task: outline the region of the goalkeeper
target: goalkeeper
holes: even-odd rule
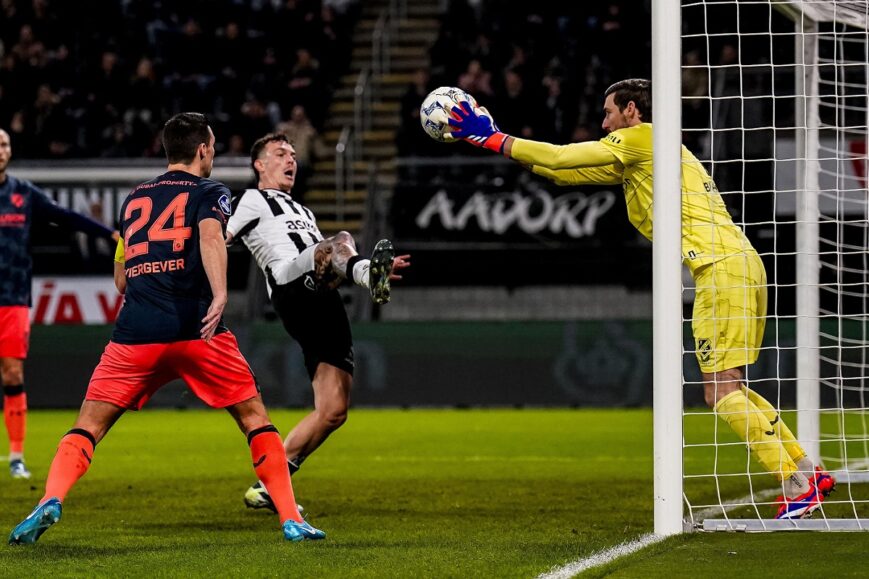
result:
[[[791,519],[809,516],[833,488],[836,481],[812,462],[769,401],[745,386],[745,367],[757,361],[764,332],[767,303],[766,273],[761,259],[741,229],[733,223],[714,182],[695,156],[682,146],[682,257],[696,283],[693,323],[696,355],[703,376],[705,401],[743,439],[762,466],[781,481],[783,492],[776,518]],[[453,109],[452,136],[511,158],[558,185],[622,184],[630,221],[644,237],[652,241],[653,205],[651,81],[641,79],[629,79],[615,83],[605,91],[603,128],[608,134],[604,139],[559,146],[512,137],[501,132],[485,109],[474,110],[467,102]]]

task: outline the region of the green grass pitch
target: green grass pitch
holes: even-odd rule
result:
[[[128,576],[135,577],[533,577],[555,566],[584,557],[652,531],[652,424],[650,410],[352,410],[349,422],[310,459],[294,480],[298,500],[305,506],[312,523],[329,533],[325,542],[294,544],[283,541],[276,515],[244,509],[241,496],[253,479],[247,445],[230,417],[221,411],[147,410],[126,415],[97,449],[91,469],[65,501],[63,519],[32,546],[0,547],[0,577]],[[676,537],[586,574],[595,577],[754,576],[823,577],[864,576],[869,568],[869,533],[693,534]],[[17,482],[0,473],[0,526],[5,534],[37,503],[57,440],[73,424],[73,411],[35,411],[30,414],[27,455],[34,480]],[[304,415],[301,411],[272,411],[272,418],[283,434]],[[734,446],[723,462],[736,468],[745,461],[745,451]],[[686,471],[702,470],[705,457],[686,454]],[[710,425],[686,421],[686,441]],[[712,500],[702,484],[693,490],[698,500]]]

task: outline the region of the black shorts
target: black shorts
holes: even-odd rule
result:
[[[309,281],[310,274],[306,274],[287,284],[273,286],[272,303],[286,330],[301,346],[307,371],[312,380],[319,363],[326,363],[345,371],[352,376],[354,369],[354,356],[350,324],[342,298],[336,289],[326,291],[310,289],[315,285]]]

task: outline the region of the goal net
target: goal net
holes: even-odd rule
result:
[[[757,531],[786,529],[869,530],[869,357],[869,194],[867,190],[867,128],[869,117],[869,1],[682,0],[682,107],[683,141],[709,169],[736,224],[744,230],[765,264],[768,282],[768,303],[765,335],[759,360],[746,369],[748,389],[768,401],[814,463],[823,465],[838,481],[837,489],[809,519],[774,521],[782,484],[756,461],[725,421],[706,406],[691,332],[693,288],[687,275],[684,293],[684,335],[683,487],[686,528]]]

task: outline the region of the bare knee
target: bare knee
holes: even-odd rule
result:
[[[2,366],[0,366],[0,377],[4,386],[15,386],[23,384],[24,379],[23,364],[21,360],[7,358],[3,360]]]
[[[259,394],[257,397],[226,408],[236,421],[241,431],[247,436],[252,432],[272,425],[265,407]]]
[[[345,231],[340,231],[331,238],[334,243],[343,245],[348,246],[355,251],[355,240],[349,232]]]
[[[730,369],[710,374],[703,373],[704,383],[704,397],[706,404],[713,409],[720,400],[741,388],[743,379],[743,374],[741,370],[737,369]]]

